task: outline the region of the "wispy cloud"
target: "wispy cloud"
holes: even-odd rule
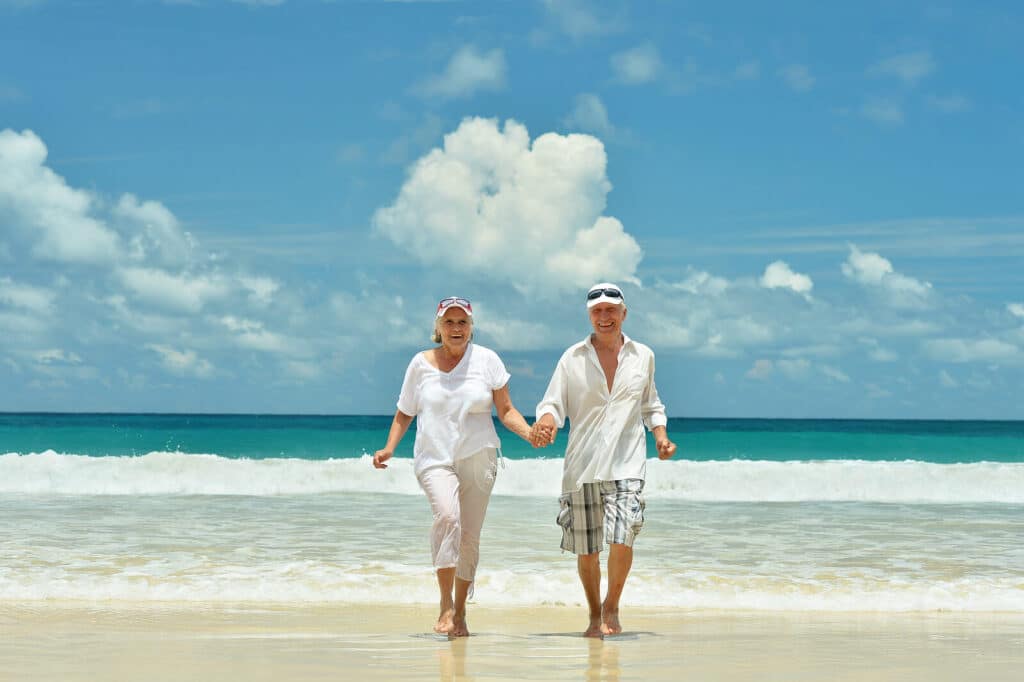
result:
[[[876,123],[889,126],[894,126],[903,124],[905,119],[903,107],[901,103],[895,100],[881,97],[871,97],[862,104],[860,111],[861,115],[865,118]]]
[[[506,64],[503,51],[497,47],[485,52],[478,50],[474,45],[468,45],[461,48],[453,55],[442,73],[430,77],[417,86],[416,91],[425,96],[448,98],[466,97],[482,90],[502,90],[506,85]]]
[[[614,134],[615,130],[609,119],[607,110],[600,97],[591,93],[582,93],[576,96],[573,109],[564,120],[566,127],[570,129],[598,134],[606,138]]]
[[[929,95],[926,99],[926,103],[929,109],[943,113],[959,113],[969,111],[973,108],[973,104],[969,98],[959,94],[953,94],[944,96]]]
[[[808,67],[802,64],[791,64],[784,67],[777,72],[789,88],[797,92],[806,92],[811,90],[814,86],[816,82],[816,78],[812,75]]]
[[[881,77],[894,77],[909,85],[916,85],[919,81],[932,73],[935,69],[935,64],[930,52],[925,50],[898,54],[879,61],[868,68],[867,73],[872,76]]]
[[[612,55],[610,62],[614,79],[618,82],[630,85],[638,85],[656,81],[663,71],[663,65],[657,48],[651,42]]]

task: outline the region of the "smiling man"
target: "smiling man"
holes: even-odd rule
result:
[[[619,601],[633,561],[632,545],[644,522],[643,490],[646,466],[646,427],[654,433],[659,458],[668,459],[676,452],[676,445],[667,437],[665,409],[659,398],[655,384],[655,364],[652,349],[627,337],[621,330],[627,314],[623,293],[616,284],[603,283],[593,286],[585,297],[593,334],[567,349],[559,360],[542,401],[538,404],[532,440],[552,442],[567,417],[571,423],[564,463],[558,522],[563,532],[561,548],[577,555],[578,571],[588,603],[590,620],[584,635],[592,638],[621,633]],[[600,599],[601,568],[599,555],[605,541],[609,544],[607,595]]]

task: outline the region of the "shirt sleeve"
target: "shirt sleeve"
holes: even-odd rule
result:
[[[406,370],[400,394],[397,404],[397,409],[407,415],[414,416],[418,414],[419,399],[418,378],[419,372],[415,369],[417,357],[415,355]]]
[[[487,375],[489,383],[489,387],[492,391],[497,390],[505,386],[509,381],[511,376],[504,365],[498,354],[491,352]]]
[[[641,415],[648,430],[652,430],[658,426],[667,426],[667,419],[665,407],[659,397],[655,382],[655,362],[653,353],[651,353],[648,365],[648,379],[642,396]]]
[[[559,429],[564,426],[567,408],[568,371],[565,353],[556,366],[542,399],[536,408],[536,419],[540,419],[545,414],[551,414]]]

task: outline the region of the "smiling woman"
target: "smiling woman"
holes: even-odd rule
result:
[[[497,449],[501,447],[491,415],[495,407],[502,424],[526,440],[531,429],[512,403],[508,386],[510,376],[496,352],[472,344],[473,310],[469,299],[453,296],[439,300],[436,310],[433,339],[440,346],[418,353],[408,366],[385,447],[374,454],[373,466],[384,469],[415,416],[417,424],[414,452],[414,469],[418,482],[428,498],[434,519],[430,535],[433,561],[440,593],[440,612],[434,631],[456,637],[469,635],[465,614],[466,600],[471,593],[478,561],[480,534],[497,472]]]

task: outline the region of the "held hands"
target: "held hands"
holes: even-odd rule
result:
[[[677,448],[676,444],[671,441],[667,437],[656,440],[656,447],[659,459],[666,460],[672,457],[675,453]]]
[[[393,451],[382,449],[375,452],[373,456],[372,463],[375,468],[382,469],[388,468],[388,466],[385,462],[393,456]]]
[[[554,442],[558,430],[556,426],[546,421],[539,420],[533,424],[529,434],[528,439],[534,448],[542,448]]]

